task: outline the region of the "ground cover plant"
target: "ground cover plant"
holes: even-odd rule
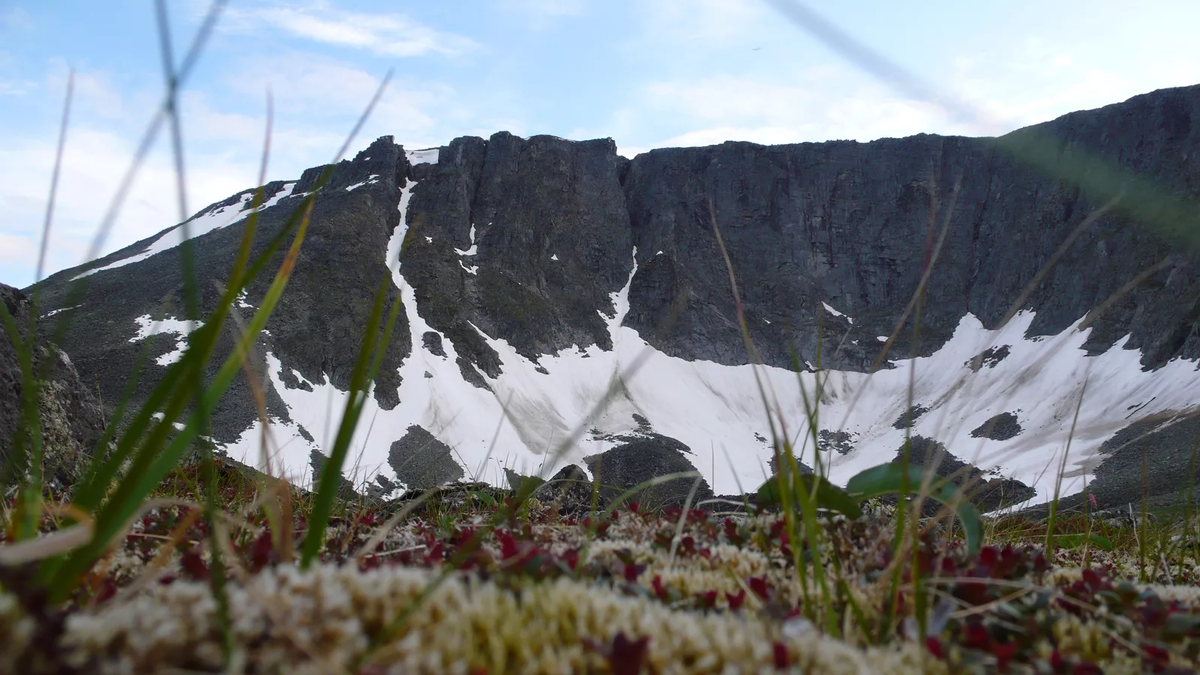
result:
[[[204,321],[188,338],[188,348],[140,409],[117,406],[107,432],[75,484],[52,490],[45,476],[55,448],[44,446],[39,405],[45,359],[39,360],[36,286],[26,327],[0,302],[5,334],[20,358],[23,423],[8,457],[0,540],[0,672],[615,672],[1193,672],[1200,657],[1200,545],[1192,513],[1116,512],[1084,498],[1078,511],[1059,510],[1056,498],[1045,513],[983,516],[969,498],[973,485],[911,463],[908,443],[900,460],[865,470],[841,488],[828,482],[819,454],[820,379],[799,426],[779,409],[770,390],[760,392],[775,448],[775,476],[736,499],[717,498],[664,508],[645,499],[648,489],[671,479],[698,486],[695,473],[659,477],[610,499],[605,485],[576,476],[515,477],[506,488],[466,481],[381,503],[343,490],[353,433],[400,309],[380,287],[362,337],[342,422],[320,475],[306,489],[226,460],[205,440],[208,413],[247,366],[251,347],[286,288],[320,183],[263,254],[251,257],[256,217],[248,217],[241,251],[213,312],[201,318],[193,282],[187,319]],[[195,43],[177,67],[164,49],[168,91],[147,139],[165,126],[179,150],[174,101],[224,3],[216,2]],[[921,306],[955,200],[930,218],[927,262],[920,284],[884,351]],[[266,299],[247,321],[235,316],[236,298],[261,274],[273,278]],[[241,337],[214,379],[202,377],[221,330],[232,324]],[[741,310],[735,271],[726,258],[748,355],[756,353]],[[1117,203],[1103,172],[1089,171],[1092,188]],[[191,278],[191,239],[184,238],[185,279]],[[165,4],[157,5],[165,43]]]

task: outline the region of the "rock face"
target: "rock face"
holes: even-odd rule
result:
[[[992,440],[1007,440],[1015,437],[1021,433],[1022,429],[1017,415],[1011,412],[1005,412],[990,418],[970,433],[973,438],[986,438]]]
[[[713,231],[714,216],[736,271],[751,335],[767,363],[788,366],[793,348],[800,359],[816,363],[817,323],[822,317],[827,338],[822,354],[825,367],[862,369],[876,358],[875,336],[890,334],[916,286],[930,248],[931,224],[949,217],[945,242],[929,282],[918,345],[911,345],[912,328],[900,331],[897,354],[930,353],[947,339],[962,315],[971,312],[992,328],[1063,240],[1100,204],[1014,159],[989,140],[921,135],[866,143],[828,142],[766,147],[748,143],[726,143],[715,147],[653,150],[632,160],[624,186],[640,264],[627,321],[667,353],[725,363],[745,363],[726,271]],[[1200,313],[1200,276],[1195,257],[1117,213],[1102,218],[1075,242],[1024,305],[1037,311],[1032,334],[1056,334],[1081,318],[1142,271],[1166,258],[1170,263],[1116,302],[1096,325],[1087,346],[1100,352],[1128,333],[1127,347],[1143,350],[1145,366],[1156,366],[1175,356],[1200,357],[1195,325]],[[1191,120],[1200,118],[1200,87],[1159,91],[1094,111],[1073,113],[1035,128],[1056,142],[1058,154],[1085,152],[1138,173],[1166,190],[1195,197],[1200,191],[1200,135]],[[846,317],[821,312],[824,301]]]
[[[585,458],[588,468],[598,479],[601,503],[609,504],[630,490],[651,479],[679,473],[695,472],[695,468],[686,456],[691,454],[690,449],[674,439],[652,434],[650,437],[631,440],[603,453]],[[631,496],[627,500],[637,501],[652,507],[684,506],[698,478],[677,478],[645,489]],[[700,478],[691,505],[714,496],[707,482]]]
[[[379,411],[407,410],[399,392],[405,378],[428,381],[428,391],[451,391],[442,360],[454,364],[454,379],[471,385],[461,400],[493,402],[507,419],[521,418],[523,453],[544,453],[572,426],[546,400],[508,399],[517,386],[501,378],[518,358],[538,366],[519,384],[532,390],[551,373],[544,361],[562,355],[614,349],[615,321],[667,357],[735,366],[750,363],[717,234],[724,243],[738,286],[748,333],[764,362],[776,366],[863,372],[879,360],[880,336],[897,335],[890,359],[929,355],[946,345],[967,313],[993,329],[1056,250],[1103,201],[1015,159],[996,140],[936,136],[770,146],[733,142],[710,147],[657,149],[626,160],[609,139],[575,142],[544,135],[524,139],[502,132],[487,138],[455,138],[427,162],[383,136],[351,160],[308,170],[296,183],[268,183],[253,250],[262,252],[327,168],[332,178],[320,192],[295,271],[256,351],[275,377],[265,390],[268,415],[315,450],[324,435],[293,419],[296,393],[346,391],[376,288],[406,300],[371,396]],[[1057,334],[1100,307],[1083,348],[1098,354],[1117,344],[1140,351],[1140,366],[1153,369],[1177,358],[1200,358],[1200,267],[1195,251],[1137,223],[1118,207],[1081,232],[1020,307],[1036,312],[1025,338]],[[148,255],[177,233],[166,231],[105,258],[53,276],[40,286],[47,309],[77,306],[61,341],[86,379],[96,378],[105,401],[116,401],[144,348],[157,360],[178,347],[178,336],[140,334],[138,326],[160,317],[186,318],[179,246]],[[1101,109],[1071,114],[1037,127],[1063,162],[1084,153],[1149,180],[1171,194],[1195,199],[1200,188],[1200,87],[1158,91]],[[442,442],[486,444],[493,421],[462,429],[460,415],[432,404],[372,435],[386,449],[403,440],[413,424]],[[201,236],[196,253],[202,315],[213,308],[245,229],[243,220]],[[235,444],[256,418],[251,387],[239,378],[213,414],[213,436],[221,444]],[[987,374],[1012,362],[1008,344],[956,357],[971,372]],[[240,312],[253,313],[282,259],[279,252],[249,289]],[[871,435],[821,436],[818,445],[852,457]],[[938,240],[942,240],[919,313],[905,313]],[[247,205],[248,191],[200,211],[195,223]],[[687,456],[660,444],[652,448],[665,466],[693,469]],[[150,366],[133,394],[142,401],[165,369]],[[209,376],[233,346],[234,328],[222,336]],[[714,387],[705,394],[730,409],[745,408]],[[555,390],[545,398],[581,396],[574,384]],[[90,271],[76,301],[71,280]],[[581,378],[620,378],[578,367]],[[916,408],[896,423],[918,425]],[[620,455],[645,460],[634,450],[609,447]],[[401,478],[375,481],[385,492]],[[403,377],[400,366],[423,364]],[[670,392],[682,401],[698,392]],[[646,412],[632,405],[622,418]]]
[[[410,488],[427,489],[459,480],[465,475],[463,469],[453,458],[452,449],[421,427],[412,425],[402,438],[392,443],[389,454],[389,463],[400,481]]]
[[[95,450],[105,428],[105,416],[92,391],[84,384],[67,354],[54,346],[39,332],[35,339],[34,371],[44,374],[39,399],[39,415],[44,453],[44,474],[47,486],[59,494],[72,485]],[[25,468],[17,465],[13,452],[17,439],[21,435],[24,449],[28,453],[30,439],[22,419],[23,377],[17,350],[5,331],[0,337],[0,486],[10,486],[24,474]],[[21,331],[22,340],[28,340],[30,300],[20,290],[0,284],[0,300]],[[43,320],[38,327],[44,329],[48,322]]]

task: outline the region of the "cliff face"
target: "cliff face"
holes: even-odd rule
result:
[[[39,421],[43,446],[43,474],[47,488],[61,494],[81,476],[104,431],[105,416],[93,392],[79,376],[70,358],[48,341],[45,335],[31,336],[27,330],[31,305],[29,298],[15,288],[0,284],[0,302],[15,321],[23,340],[34,339],[33,366],[42,379],[39,395]],[[23,376],[18,353],[6,332],[0,332],[0,488],[6,488],[19,481],[29,467],[28,462],[19,462],[13,453],[19,436],[25,453],[30,452],[31,438],[22,417]]]
[[[907,309],[925,268],[937,250],[922,306],[910,314],[889,359],[932,355],[944,347],[969,313],[992,330],[1058,247],[1099,205],[1070,183],[1047,177],[1009,155],[994,140],[924,135],[901,139],[766,146],[735,141],[712,147],[653,150],[627,161],[609,140],[576,142],[540,135],[525,140],[502,132],[488,139],[462,137],[435,151],[406,152],[386,136],[334,169],[332,182],[321,192],[295,274],[259,346],[269,365],[268,409],[275,420],[295,423],[291,393],[345,389],[374,290],[390,279],[389,299],[411,292],[373,395],[381,412],[404,409],[406,376],[438,390],[442,359],[478,394],[499,399],[505,419],[516,420],[504,399],[520,363],[550,377],[552,360],[617,351],[615,320],[667,358],[731,365],[748,363],[718,232],[734,270],[750,335],[767,365],[865,372]],[[1114,210],[1083,231],[1021,307],[1035,312],[1024,338],[1058,335],[1098,307],[1104,309],[1082,348],[1099,355],[1125,335],[1147,370],[1179,357],[1200,358],[1200,273],[1195,252]],[[91,264],[53,276],[42,288],[48,309],[68,305],[70,280],[92,269],[63,344],[86,377],[98,376],[105,401],[117,401],[145,345],[152,360],[176,348],[178,335],[138,333],[139,317],[183,317],[180,248],[161,244],[178,234],[166,231]],[[1200,197],[1199,87],[1155,92],[1095,111],[1077,112],[1037,127],[1064,153],[1085,153],[1152,180],[1170,194]],[[244,218],[196,239],[203,304],[210,309],[243,233]],[[256,239],[259,251],[317,180],[318,166],[294,184],[269,183]],[[254,420],[249,387],[239,382],[217,412],[213,432],[221,442],[233,443]],[[552,432],[517,430],[528,451],[569,427],[560,401],[580,393],[567,385],[523,406],[552,421]],[[453,427],[444,403],[431,403],[382,442],[387,448],[415,423],[454,446],[435,426]],[[196,215],[196,224],[237,213],[248,203],[245,191]],[[151,367],[134,392],[143,397],[162,371]],[[247,293],[251,307],[270,281],[264,277]],[[311,447],[322,446],[321,435],[297,423]],[[648,409],[626,390],[634,409]],[[637,425],[599,431],[636,431]]]
[[[1081,197],[1078,188],[1041,176],[985,139],[919,136],[864,144],[844,142],[767,147],[737,142],[706,148],[656,150],[633,159],[625,187],[641,267],[631,292],[631,322],[669,353],[727,363],[745,362],[724,265],[714,239],[710,204],[736,270],[752,335],[768,363],[787,364],[792,346],[802,359],[816,362],[816,323],[822,301],[855,320],[853,325],[826,312],[825,324],[832,342],[822,351],[827,363],[840,368],[861,368],[876,357],[874,336],[890,334],[919,281],[939,229],[946,222],[946,239],[930,276],[918,351],[924,355],[940,347],[964,313],[971,312],[992,328],[1063,241],[1099,204]],[[1133,334],[1127,346],[1143,350],[1147,367],[1160,365],[1173,356],[1200,356],[1196,335],[1196,258],[1117,213],[1103,218],[1076,240],[1024,305],[1037,312],[1033,333],[1056,334],[1084,316],[1143,270],[1170,256],[1170,265],[1143,282],[1105,312],[1087,344],[1101,352],[1126,333]],[[1060,151],[1085,152],[1153,179],[1169,192],[1200,195],[1200,136],[1191,129],[1191,116],[1200,113],[1200,88],[1159,92],[1096,111],[1073,113],[1038,129],[1061,143]],[[673,327],[667,321],[676,307],[683,307]],[[839,355],[833,356],[843,333],[848,337]],[[912,345],[900,344],[898,354],[909,355]]]
[[[573,345],[608,344],[596,314],[628,278],[631,245],[637,248],[638,274],[633,278],[626,323],[666,354],[733,365],[747,362],[724,260],[714,232],[714,217],[735,270],[751,334],[766,363],[789,367],[793,357],[816,364],[818,335],[827,338],[820,358],[827,367],[865,369],[877,358],[877,335],[890,335],[908,305],[943,225],[947,233],[929,280],[917,352],[928,355],[942,345],[968,311],[994,328],[1041,267],[1099,203],[1084,198],[1077,187],[1045,177],[985,139],[927,136],[862,143],[830,142],[768,147],[734,142],[712,147],[655,150],[625,162],[607,141],[574,143],[541,136],[524,141],[502,133],[489,140],[459,138],[444,149],[439,164],[416,167],[422,186],[413,198],[413,213],[422,228],[435,233],[431,244],[417,237],[405,261],[424,313],[428,300],[431,323],[469,342],[477,333],[461,327],[464,319],[532,356]],[[1176,356],[1200,357],[1195,256],[1116,212],[1096,222],[1077,239],[1023,306],[1037,311],[1033,334],[1056,334],[1088,314],[1141,272],[1167,258],[1169,263],[1111,305],[1097,323],[1087,346],[1098,353],[1129,332],[1127,347],[1140,349],[1149,368]],[[1200,137],[1191,130],[1192,113],[1200,114],[1200,88],[1159,92],[1041,125],[1038,129],[1061,143],[1060,151],[1084,152],[1149,177],[1174,194],[1200,195]],[[470,274],[457,265],[453,247],[464,249],[478,244]],[[907,356],[913,351],[911,325],[902,331],[896,354]],[[494,374],[494,361],[481,356],[479,367]],[[823,311],[823,301],[846,317]]]

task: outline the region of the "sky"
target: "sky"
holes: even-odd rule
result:
[[[1200,23],[1200,2],[1153,0],[1135,5],[1119,0],[1012,0],[984,4],[954,0],[808,0],[807,7],[970,112],[951,112],[871,75],[783,17],[775,5],[793,0],[294,0],[230,0],[182,92],[179,107],[186,169],[185,196],[181,210],[168,135],[160,135],[99,254],[108,253],[169,227],[206,206],[258,183],[269,91],[275,107],[267,180],[295,179],[306,168],[331,161],[387,71],[395,75],[370,119],[351,145],[351,154],[385,134],[409,148],[440,146],[461,135],[488,136],[503,129],[519,135],[550,134],[576,140],[611,137],[627,158],[653,148],[743,140],[769,144],[847,139],[862,141],[922,133],[994,135],[1076,110],[1098,107],[1160,88],[1200,84],[1200,61],[1193,53],[1193,28]],[[68,75],[74,71],[74,99],[43,276],[85,262],[103,215],[165,90],[159,34],[151,0],[0,0],[0,282],[22,287],[34,282]],[[166,0],[176,64],[195,35],[209,6],[207,0]]]

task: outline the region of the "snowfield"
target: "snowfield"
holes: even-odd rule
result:
[[[1036,488],[1035,504],[1052,498],[1056,474],[1074,424],[1062,494],[1081,491],[1085,474],[1096,467],[1099,447],[1123,426],[1150,417],[1186,411],[1200,403],[1197,362],[1176,360],[1151,373],[1140,369],[1140,352],[1124,349],[1124,339],[1104,354],[1088,357],[1082,348],[1089,330],[1073,326],[1057,336],[1025,338],[1034,313],[1022,311],[1004,328],[989,331],[972,315],[963,316],[952,338],[931,357],[891,361],[893,367],[874,374],[834,371],[795,373],[774,367],[732,366],[669,357],[651,347],[632,329],[621,325],[629,306],[629,284],[612,296],[614,314],[604,315],[614,348],[576,347],[529,361],[503,340],[480,333],[502,358],[503,374],[489,381],[491,393],[463,380],[453,344],[443,335],[444,357],[425,350],[421,335],[433,330],[418,314],[414,291],[405,281],[397,258],[407,230],[406,212],[416,181],[407,182],[398,205],[401,217],[384,255],[403,300],[414,350],[400,368],[399,406],[382,411],[372,396],[368,398],[344,473],[359,485],[380,474],[397,481],[387,461],[390,445],[417,424],[451,447],[468,476],[494,484],[505,485],[503,468],[548,476],[563,466],[624,442],[614,436],[644,433],[634,415],[647,419],[653,432],[677,439],[692,448],[690,459],[719,495],[757,489],[767,475],[773,434],[786,433],[802,451],[802,462],[815,464],[813,444],[802,432],[814,401],[820,429],[848,432],[853,448],[847,453],[821,452],[820,461],[840,484],[861,470],[893,459],[907,434],[892,424],[914,404],[929,409],[915,421],[912,433],[941,441],[957,457]],[[286,388],[280,359],[266,355],[271,383],[287,406],[290,422],[273,421],[266,435],[272,470],[302,484],[311,482],[310,453],[330,446],[349,397],[327,381],[310,383],[312,391]],[[225,449],[233,458],[261,467],[264,430],[258,421]],[[1014,413],[1023,431],[1005,442],[971,437],[971,431],[999,413]],[[471,248],[458,254],[469,258],[475,251],[473,231]],[[993,347],[992,358],[975,359]]]

